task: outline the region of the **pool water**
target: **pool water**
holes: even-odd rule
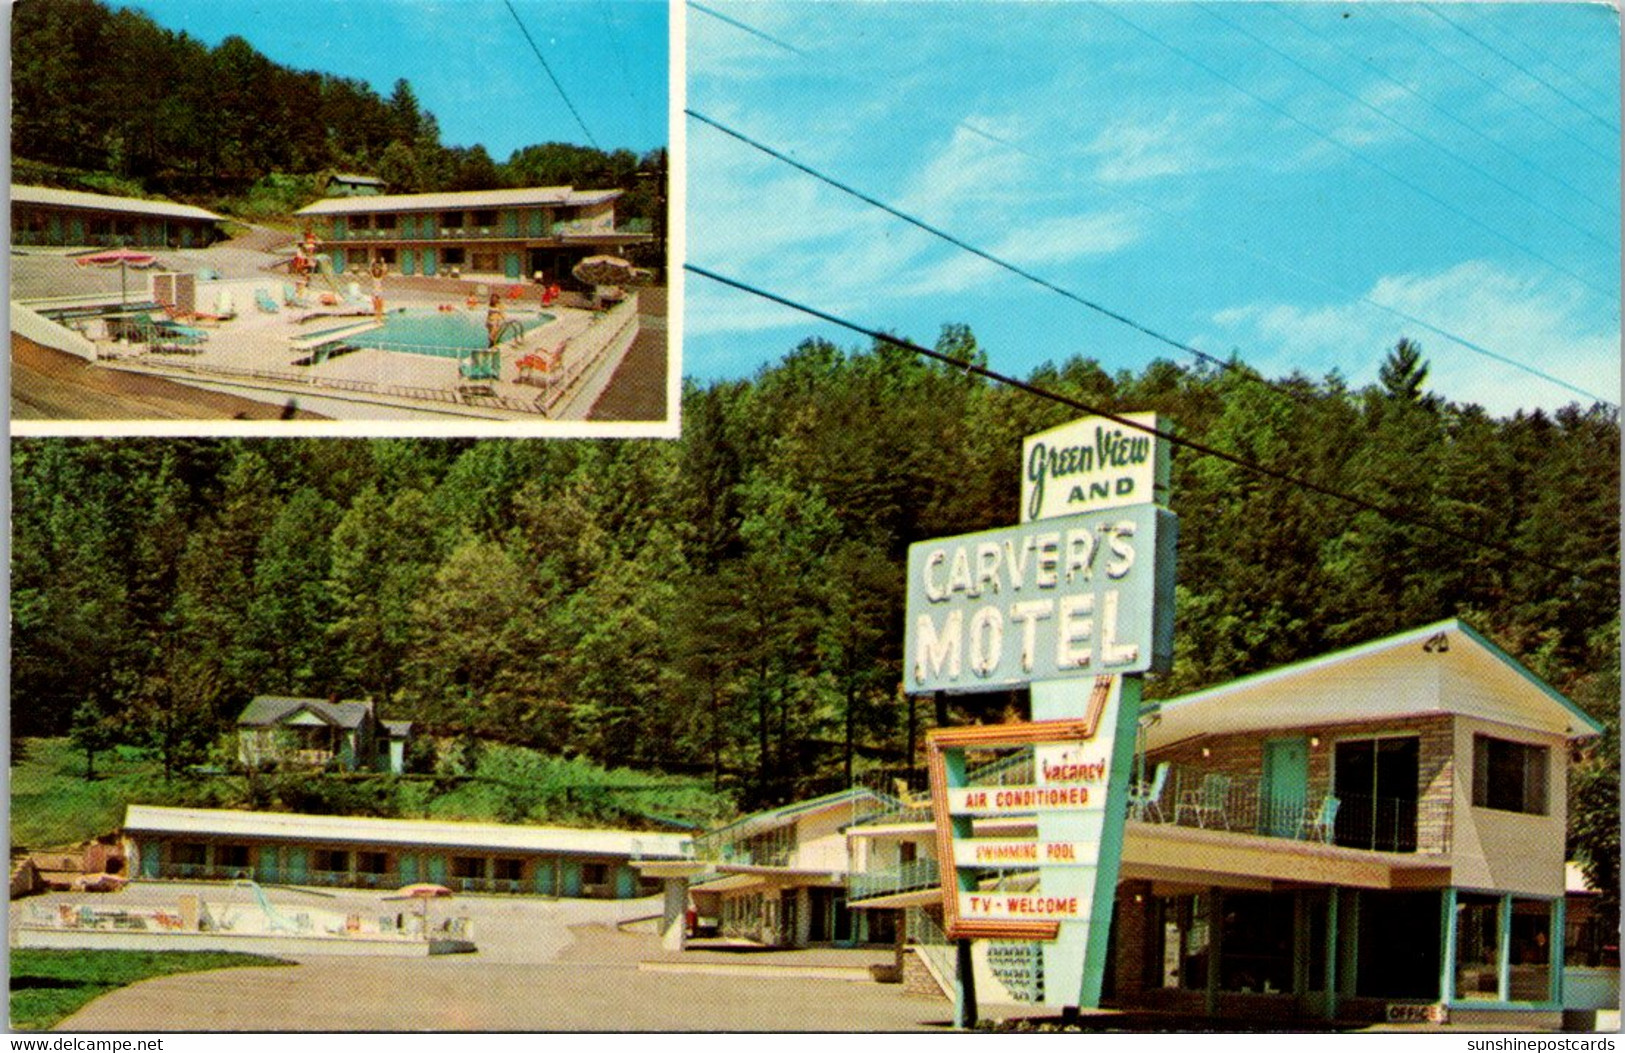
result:
[[[483,312],[406,311],[386,315],[384,324],[379,328],[356,334],[345,341],[355,346],[455,358],[470,351],[487,349],[488,343]],[[555,320],[555,315],[539,312],[508,314],[508,322],[518,322],[526,332]]]

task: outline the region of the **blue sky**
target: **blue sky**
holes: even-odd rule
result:
[[[184,31],[212,46],[235,33],[278,64],[362,79],[387,98],[398,78],[408,79],[422,106],[436,116],[445,145],[469,147],[481,143],[499,163],[521,146],[550,141],[589,143],[501,0],[150,0],[122,5],[142,10],[167,29]],[[601,149],[628,148],[640,154],[668,143],[669,40],[665,0],[512,0],[513,5]]]
[[[1235,353],[1269,374],[1339,372],[1356,387],[1372,381],[1384,355],[1402,335],[1422,343],[1434,392],[1499,413],[1589,399],[1458,345],[1456,337],[1617,402],[1620,385],[1619,36],[1615,14],[1606,5],[1216,4],[727,2],[703,5],[751,27],[751,33],[692,6],[687,11],[688,106],[1169,337],[1222,358]],[[1083,354],[1113,369],[1137,369],[1154,357],[1194,358],[977,259],[695,121],[687,121],[689,261],[930,345],[945,322],[969,323],[997,369],[1023,375],[1042,362]],[[684,372],[705,379],[746,376],[814,334],[854,347],[862,338],[691,274],[686,285]]]

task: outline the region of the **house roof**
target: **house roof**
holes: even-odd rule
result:
[[[1148,707],[1157,718],[1147,731],[1147,747],[1156,749],[1196,736],[1452,713],[1570,737],[1587,737],[1601,733],[1601,726],[1569,700],[1467,624],[1457,619],[1448,619],[1350,648],[1252,675]]]
[[[166,834],[368,845],[393,845],[646,858],[684,858],[690,854],[687,835],[618,830],[597,830],[425,820],[412,820],[128,805],[124,827],[127,834]]]
[[[262,695],[251,700],[238,719],[238,726],[270,726],[279,724],[302,710],[310,712],[330,724],[347,728],[359,728],[372,709],[366,702],[331,702],[324,699]]]
[[[600,204],[622,196],[622,190],[575,190],[571,185],[494,190],[415,194],[395,194],[350,198],[324,199],[298,210],[297,215],[338,215],[379,212],[450,209],[508,208],[527,206],[578,206]]]
[[[412,725],[412,721],[388,720],[379,721],[384,729],[387,736],[391,738],[405,738],[409,736]]]
[[[163,201],[156,201],[25,185],[13,185],[10,189],[12,202],[17,203],[118,212],[148,216],[216,221],[223,221],[223,217],[198,207]]]
[[[375,185],[382,186],[386,182],[381,178],[376,176],[354,173],[334,172],[331,176],[332,180],[365,185]]]

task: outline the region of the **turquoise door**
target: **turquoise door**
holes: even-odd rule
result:
[[[345,217],[340,216],[334,218],[332,225],[332,236],[334,240],[339,241],[345,240],[347,232],[347,221]]]
[[[402,275],[409,276],[415,274],[415,250],[402,248],[399,257],[399,268]]]
[[[506,233],[510,235],[517,235],[519,232],[519,215],[517,211],[513,210],[508,210],[503,213],[503,227]]]
[[[400,879],[402,886],[417,883],[419,869],[417,856],[410,854],[404,854],[399,857],[398,866]]]
[[[423,253],[423,274],[426,276],[434,276],[436,273],[437,255],[437,250],[433,249],[425,249]]]
[[[582,888],[582,876],[580,864],[572,861],[565,861],[562,865],[562,873],[560,894],[569,897],[580,897]]]
[[[264,882],[272,882],[279,881],[281,877],[278,864],[278,851],[276,847],[267,845],[257,848],[255,873],[257,881]]]
[[[302,847],[289,847],[286,851],[286,864],[284,879],[289,882],[296,884],[303,883],[307,878],[306,849]]]
[[[635,898],[637,889],[637,872],[632,866],[622,866],[617,868],[616,893],[617,898],[624,899]]]
[[[429,882],[437,884],[445,884],[447,870],[445,857],[437,855],[430,855],[427,861],[427,873]]]
[[[156,841],[141,841],[139,846],[141,865],[141,877],[148,879],[157,879],[160,875],[161,851],[160,843]]]
[[[545,232],[545,217],[542,211],[538,210],[532,210],[528,212],[529,234],[533,237],[541,237]]]
[[[411,238],[415,237],[416,223],[416,217],[411,215],[404,215],[400,217],[399,224],[400,236],[404,238]]]
[[[511,280],[518,280],[521,276],[521,269],[520,256],[518,252],[510,252],[505,254],[505,276]]]
[[[1267,739],[1264,745],[1262,785],[1260,789],[1260,806],[1259,831],[1272,836],[1295,837],[1300,829],[1303,813],[1308,803],[1308,768],[1309,746],[1306,737]]]
[[[542,895],[552,895],[554,891],[554,860],[544,858],[534,861],[534,884],[535,892]]]

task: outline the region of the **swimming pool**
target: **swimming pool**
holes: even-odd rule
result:
[[[486,349],[488,344],[483,312],[408,311],[387,314],[382,326],[346,337],[343,341],[354,346],[454,358],[461,357],[470,351]],[[542,312],[515,312],[508,315],[509,323],[517,322],[525,332],[555,320],[556,316]]]

